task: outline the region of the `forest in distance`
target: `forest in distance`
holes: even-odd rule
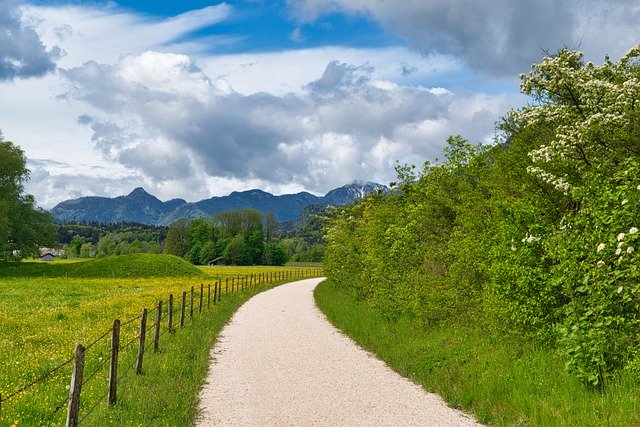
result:
[[[283,265],[286,261],[305,262],[321,262],[324,251],[324,218],[327,208],[313,206],[304,210],[300,219],[293,223],[279,224],[271,214],[263,216],[257,210],[247,209],[224,212],[210,217],[190,220],[180,219],[168,227],[125,222],[113,224],[89,223],[65,223],[56,225],[56,245],[65,248],[62,258],[94,258],[135,253],[166,253],[179,256],[197,265],[204,265],[218,257],[223,257],[227,263],[241,265]]]

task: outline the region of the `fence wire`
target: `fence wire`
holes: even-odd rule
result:
[[[233,291],[237,293],[240,289],[267,283],[295,278],[317,276],[321,274],[320,268],[312,271],[302,271],[288,270],[278,274],[262,274],[231,277],[224,282],[221,278],[212,285],[208,284],[206,293],[204,289],[200,292],[194,288],[194,304],[196,298],[203,298],[203,303],[206,294],[207,303],[210,299],[219,300],[224,287],[226,293]],[[48,378],[75,360],[73,356],[46,373],[31,381],[19,389],[7,395],[2,397],[2,402],[6,402]],[[83,385],[92,381],[111,359],[111,355],[105,357],[96,368],[82,380]],[[47,423],[52,420],[69,401],[68,395],[57,404],[54,409],[43,422]],[[86,346],[84,350],[89,350],[112,333],[114,329],[110,328]],[[84,421],[108,395],[108,390],[92,406],[84,415],[80,421]],[[171,314],[179,313],[183,310],[181,294],[175,299]],[[118,382],[126,377],[137,363],[137,358],[133,358],[132,362],[127,365],[125,370],[118,378]],[[139,333],[119,348],[125,350],[131,347],[140,337]],[[142,319],[142,314],[120,323],[122,327]],[[168,309],[168,301],[162,301],[163,307],[167,307],[166,312],[161,315],[160,322],[166,320],[170,313]],[[143,351],[147,352],[154,344],[154,339],[148,339]],[[149,332],[156,328],[156,322],[148,322],[145,331]],[[160,328],[158,338],[170,332],[168,328]],[[157,306],[147,311],[148,316],[157,311]],[[185,310],[189,308],[189,300],[185,299]],[[227,287],[231,281],[231,288]],[[177,331],[174,324],[173,331]],[[186,294],[191,292],[187,289]],[[209,303],[206,308],[210,309]]]
[[[81,424],[87,417],[93,413],[93,412],[102,401],[108,396],[109,393],[108,389],[94,404],[87,412],[78,422],[78,424]]]
[[[72,357],[51,370],[47,373],[43,375],[32,381],[18,390],[10,394],[5,397],[1,397],[3,402],[7,401],[13,397],[29,389],[33,386],[43,381],[62,368],[71,363],[74,359],[73,355]]]

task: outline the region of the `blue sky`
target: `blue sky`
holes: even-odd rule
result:
[[[384,0],[181,1],[133,1],[107,2],[0,0],[0,127],[5,137],[25,149],[32,175],[26,188],[42,206],[50,208],[62,200],[91,195],[118,196],[140,186],[164,200],[179,197],[192,201],[256,187],[277,194],[305,191],[321,194],[357,179],[387,183],[394,179],[395,162],[419,164],[440,156],[447,136],[458,133],[474,142],[491,142],[495,122],[509,110],[528,102],[518,92],[518,76],[542,58],[542,51],[578,45],[589,61],[601,62],[606,52],[616,59],[637,43],[640,5],[637,1],[512,0],[405,0],[401,3]]]
[[[236,37],[239,41],[215,50],[215,53],[237,53],[249,51],[275,51],[322,46],[330,44],[343,44],[356,47],[380,47],[401,44],[401,40],[393,34],[386,32],[372,19],[368,19],[363,15],[347,15],[335,13],[325,16],[315,22],[299,24],[283,1],[244,1],[227,1],[234,11],[230,19],[217,25],[208,27],[194,33],[194,35],[211,35]],[[211,2],[201,1],[166,2],[150,1],[124,1],[118,3],[121,7],[154,16],[168,17],[211,5]],[[300,35],[299,39],[294,40],[291,35],[297,30]]]

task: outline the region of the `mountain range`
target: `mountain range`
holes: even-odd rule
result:
[[[313,205],[325,206],[330,205],[336,206],[349,204],[375,191],[388,191],[386,186],[370,182],[355,182],[330,191],[324,196],[316,196],[307,192],[277,196],[257,189],[231,193],[227,196],[214,197],[196,202],[190,203],[182,199],[174,199],[164,202],[139,187],[127,195],[113,198],[92,196],[64,201],[52,208],[51,212],[56,222],[97,222],[102,223],[135,222],[144,224],[167,225],[180,218],[192,219],[207,216],[226,211],[247,208],[258,210],[264,214],[271,212],[279,222],[291,221],[299,217],[305,207]]]

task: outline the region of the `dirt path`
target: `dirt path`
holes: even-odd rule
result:
[[[477,425],[472,418],[446,406],[438,395],[427,393],[420,387],[392,371],[382,362],[374,358],[336,330],[315,307],[312,292],[321,279],[310,279],[275,288],[257,295],[242,306],[222,332],[220,340],[211,353],[213,361],[208,374],[207,383],[200,394],[201,416],[197,426],[220,425],[324,425],[328,426],[377,425],[464,426]]]

